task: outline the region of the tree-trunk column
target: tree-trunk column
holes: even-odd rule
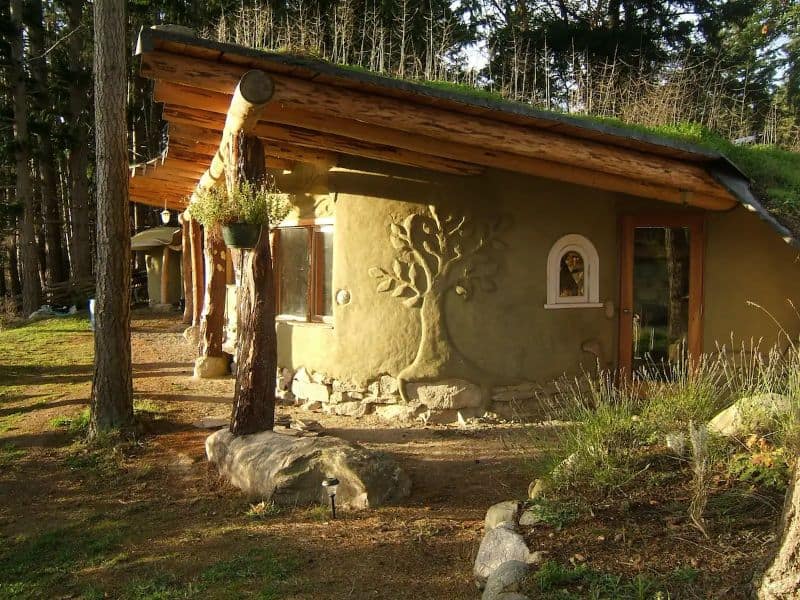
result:
[[[179,220],[182,229],[181,258],[182,285],[184,301],[183,323],[187,324],[191,324],[193,315],[192,280],[192,267],[191,246],[190,227],[182,212],[179,216]]]
[[[235,435],[243,435],[273,429],[277,362],[277,338],[275,326],[275,289],[270,244],[269,225],[265,224],[257,246],[246,254],[239,292],[236,355],[237,373],[233,411],[229,430]],[[258,138],[241,136],[237,142],[241,145],[239,175],[254,180],[262,179],[265,171],[263,146]]]
[[[221,234],[220,225],[205,228],[205,253],[206,291],[200,332],[199,355],[195,363],[194,376],[201,378],[219,377],[228,374],[229,358],[222,351],[225,310],[226,274],[226,247]]]
[[[190,246],[191,258],[192,263],[191,270],[192,292],[192,326],[199,328],[201,323],[204,304],[205,274],[204,265],[203,240],[202,227],[196,219],[189,219]]]
[[[165,305],[169,304],[169,281],[170,259],[170,250],[169,246],[164,246],[162,253],[162,261],[160,277],[160,304]]]

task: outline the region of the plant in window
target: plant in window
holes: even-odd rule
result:
[[[200,191],[191,203],[189,208],[191,215],[205,227],[220,224],[223,228],[223,236],[230,247],[253,248],[264,225],[275,226],[285,218],[291,207],[287,195],[278,192],[273,182],[267,181],[252,182],[242,177],[230,191],[224,184]]]
[[[369,268],[369,275],[378,280],[377,291],[401,298],[406,308],[420,308],[422,334],[417,354],[413,362],[397,375],[401,394],[407,401],[406,383],[410,381],[436,381],[445,376],[473,381],[481,370],[460,354],[450,341],[444,313],[445,298],[450,290],[467,301],[477,288],[487,293],[496,290],[495,276],[498,269],[497,252],[506,245],[496,238],[502,223],[498,218],[475,224],[469,217],[449,215],[442,219],[434,206],[428,206],[428,214],[412,214],[401,223],[390,224],[390,242],[397,252],[391,271],[378,267]]]

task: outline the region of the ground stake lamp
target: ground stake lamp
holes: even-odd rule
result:
[[[327,494],[330,498],[332,517],[334,519],[336,519],[336,511],[335,498],[337,490],[339,484],[339,480],[333,477],[330,477],[325,479],[322,483],[323,488]]]

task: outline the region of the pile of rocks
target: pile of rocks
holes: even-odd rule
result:
[[[385,374],[363,385],[337,379],[301,367],[295,371],[285,368],[278,369],[277,394],[280,402],[290,405],[298,405],[307,410],[358,418],[372,414],[388,421],[407,423],[416,421],[431,424],[465,423],[470,419],[481,418],[487,415],[496,420],[526,420],[541,417],[541,396],[548,392],[536,384],[524,384],[486,388],[465,380],[451,379],[428,383],[408,383],[407,390],[408,401],[402,400],[397,379]]]
[[[520,530],[520,523],[524,520],[527,512],[521,502],[512,500],[496,504],[488,509],[485,519],[485,533],[479,548],[474,567],[474,575],[479,588],[483,589],[482,600],[528,600],[521,591],[525,580],[532,574],[532,570],[544,560],[546,551],[530,551]]]

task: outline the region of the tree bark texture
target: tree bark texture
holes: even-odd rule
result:
[[[10,7],[11,20],[14,31],[11,41],[10,77],[13,91],[14,117],[14,149],[16,173],[16,188],[17,200],[23,207],[23,219],[21,232],[22,286],[22,299],[24,315],[28,316],[41,306],[42,293],[39,272],[38,250],[36,245],[35,228],[36,213],[34,203],[30,166],[30,149],[28,127],[27,91],[25,77],[22,16],[23,8],[23,0],[12,0]]]
[[[69,279],[62,246],[62,224],[60,216],[55,157],[50,137],[51,123],[45,123],[45,134],[37,136],[37,150],[41,180],[42,211],[45,229],[47,280],[50,285]],[[29,32],[31,53],[34,58],[30,64],[31,73],[33,78],[35,103],[40,114],[48,116],[52,112],[50,94],[47,86],[48,80],[48,64],[44,56],[46,51],[44,37],[43,13],[41,0],[30,0],[30,10],[32,23]]]
[[[192,264],[191,272],[192,292],[192,325],[197,327],[201,326],[204,304],[205,274],[203,255],[203,233],[200,223],[194,219],[190,219],[189,223],[190,243],[190,248]]]
[[[234,405],[229,430],[235,435],[244,435],[273,429],[277,362],[277,339],[275,325],[275,292],[270,245],[269,224],[263,227],[257,246],[246,254],[239,292],[236,361],[237,366]],[[265,170],[263,148],[259,138],[240,136],[238,141],[240,148],[239,156],[241,164],[239,176],[255,180],[263,178]]]
[[[182,321],[186,324],[191,324],[193,319],[193,307],[192,266],[190,224],[185,220],[182,215],[178,215],[182,230],[181,259],[181,268],[182,284],[184,303],[184,308]]]
[[[200,357],[220,357],[224,356],[222,349],[225,306],[226,284],[226,247],[222,237],[220,225],[205,228],[205,262],[206,284],[200,335],[200,342],[198,352]]]
[[[130,333],[130,279],[131,275],[130,222],[127,193],[128,185],[128,166],[126,131],[126,109],[127,45],[125,0],[96,0],[94,7],[95,45],[95,105],[97,172],[97,290],[95,310],[95,365],[91,403],[90,436],[101,432],[130,426],[133,421],[133,406]]]
[[[786,600],[800,598],[800,466],[796,463],[787,493],[781,522],[780,543],[776,556],[763,577],[758,594],[759,600]]]
[[[70,255],[73,279],[81,281],[92,277],[90,222],[90,207],[88,181],[89,144],[87,133],[90,128],[85,115],[90,91],[88,74],[84,70],[81,58],[83,53],[84,41],[81,33],[74,33],[68,40],[70,53],[74,60],[71,65],[69,95],[68,101],[71,126],[71,134],[68,163],[70,206],[70,214],[72,229],[70,243]],[[85,0],[69,0],[67,8],[70,32],[81,26],[82,12],[85,4]],[[121,85],[125,88],[124,81]]]

